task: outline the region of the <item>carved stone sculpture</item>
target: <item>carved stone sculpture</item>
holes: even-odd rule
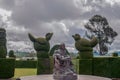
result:
[[[47,33],[45,36],[45,38],[42,37],[36,38],[31,34],[29,33],[28,35],[31,41],[33,42],[34,48],[35,49],[37,53],[37,57],[40,58],[49,58],[48,53],[48,52],[50,48],[49,40],[50,40],[53,34],[54,33]]]
[[[98,42],[97,38],[94,37],[90,40],[84,39],[86,38],[81,38],[79,34],[76,34],[72,36],[74,38],[75,42],[75,47],[79,52],[80,58],[85,59],[89,59],[93,57],[93,47],[95,47],[96,46]]]
[[[74,70],[73,67],[73,65],[71,61],[71,57],[66,53],[65,46],[64,44],[61,44],[59,49],[54,52],[53,56],[54,60],[54,64],[53,75],[54,80],[77,80],[77,75]]]
[[[7,53],[6,40],[6,30],[4,28],[0,28],[0,58],[6,58]]]

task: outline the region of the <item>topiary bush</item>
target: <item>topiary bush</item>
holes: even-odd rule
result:
[[[42,74],[50,74],[50,59],[48,58],[38,58],[37,67],[37,75]]]
[[[37,53],[37,57],[40,58],[49,58],[48,52],[50,48],[49,40],[50,40],[53,34],[54,33],[47,33],[44,39],[43,37],[36,38],[31,34],[29,33],[28,35],[31,41],[33,42],[34,48],[35,49]]]
[[[11,59],[6,59],[7,52],[6,41],[6,30],[4,28],[0,28],[0,79],[9,78],[13,77],[14,76],[14,72],[15,66],[14,68],[15,63],[15,59],[9,58]]]
[[[105,77],[110,77],[111,75],[110,67],[111,65],[109,61],[109,58],[103,58],[105,57],[101,58],[94,58],[93,61],[93,75]]]
[[[59,49],[60,45],[58,44],[56,45],[54,45],[51,49],[49,53],[50,56],[54,56],[53,55],[55,51],[55,50]],[[66,49],[67,54],[69,54],[68,50]]]
[[[6,40],[6,30],[4,28],[0,28],[0,58],[6,58],[7,53]]]
[[[118,53],[115,52],[113,53],[112,54],[113,57],[118,57]]]
[[[31,61],[33,60],[26,61],[20,60],[16,60],[15,63],[15,68],[36,68],[37,66],[37,61]]]
[[[15,59],[11,58],[7,59],[3,58],[0,58],[0,79],[5,79],[10,78],[14,76],[15,66],[14,67],[15,63]]]
[[[16,55],[15,57],[14,52],[15,51],[11,50],[9,52],[9,57],[16,58]]]
[[[79,74],[92,75],[93,74],[92,70],[93,64],[92,66],[93,62],[92,59],[80,59],[79,62]]]
[[[118,57],[114,57],[112,58],[109,59],[110,66],[109,64],[111,75],[110,77],[113,78],[120,78],[120,58]]]
[[[85,39],[80,37],[80,35],[78,34],[76,34],[72,36],[74,38],[75,42],[75,48],[79,51],[80,59],[89,59],[93,58],[93,47],[97,45],[98,41],[98,39],[94,37],[90,40]]]

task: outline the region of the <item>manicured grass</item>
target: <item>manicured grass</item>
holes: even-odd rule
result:
[[[35,68],[16,68],[15,71],[14,79],[15,78],[26,76],[36,75],[37,69]]]

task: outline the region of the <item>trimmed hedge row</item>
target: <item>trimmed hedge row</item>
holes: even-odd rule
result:
[[[81,74],[92,75],[92,59],[81,59],[83,60],[79,60],[79,74]]]
[[[30,61],[22,60],[19,60],[15,61],[15,68],[36,68],[37,64],[37,61],[31,61],[33,60]]]
[[[14,76],[15,66],[15,59],[11,58],[7,59],[3,58],[0,58],[0,79],[5,79],[10,78]]]
[[[120,78],[120,58],[118,57],[119,58],[115,57],[111,57],[107,58],[104,57],[100,58],[94,58],[90,60],[90,59],[79,60],[79,74],[92,75],[105,77],[114,78]]]

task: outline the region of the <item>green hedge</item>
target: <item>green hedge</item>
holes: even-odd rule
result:
[[[110,61],[110,65],[109,65],[111,73],[111,77],[114,78],[120,78],[120,58],[110,58],[109,63]]]
[[[38,58],[37,67],[37,75],[42,74],[50,74],[50,59],[48,58]]]
[[[28,61],[24,60],[26,61],[22,60],[16,60],[15,63],[15,68],[36,68],[37,62],[38,61],[31,61],[33,60],[29,61],[31,60]]]
[[[79,62],[79,74],[81,74],[92,75],[92,59],[80,59]]]
[[[98,58],[88,59],[80,59],[79,62],[79,74],[90,75],[100,76],[104,77],[115,78],[120,78],[120,58],[118,57],[96,57]]]
[[[109,58],[94,58],[93,61],[93,75],[106,77],[110,77],[111,76],[110,67],[111,66],[109,62]]]
[[[15,59],[9,58],[10,59],[0,58],[0,79],[5,79],[10,78],[14,76],[15,66]]]

